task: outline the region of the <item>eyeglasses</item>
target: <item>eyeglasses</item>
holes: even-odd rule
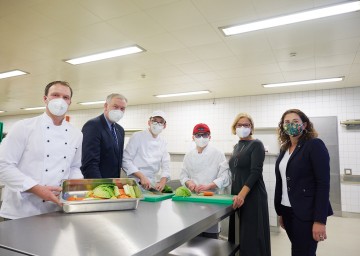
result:
[[[251,127],[251,124],[250,123],[246,123],[242,124],[238,123],[239,124],[236,124],[237,129],[238,128],[242,127],[249,128]]]
[[[194,134],[195,139],[196,138],[199,138],[204,137],[202,138],[207,138],[211,135],[207,133],[202,134],[198,133],[199,134]]]
[[[151,123],[155,125],[164,126],[165,123],[163,122],[151,121]]]

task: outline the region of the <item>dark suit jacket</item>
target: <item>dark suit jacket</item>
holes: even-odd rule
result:
[[[304,221],[314,221],[326,224],[327,216],[334,214],[329,201],[330,183],[330,158],[326,147],[322,140],[316,138],[306,141],[300,141],[291,155],[287,165],[286,172],[289,200],[294,213],[297,217]],[[275,170],[276,174],[275,203],[275,209],[278,215],[282,216],[280,208],[282,195],[282,181],[279,169],[279,164],[285,153],[283,150],[277,160]]]
[[[88,121],[82,128],[83,135],[82,154],[82,165],[81,170],[85,178],[119,178],[122,165],[123,150],[124,144],[124,129],[119,124],[115,124],[118,141],[118,147],[116,147],[115,141],[113,136],[106,121],[104,114],[99,116]]]

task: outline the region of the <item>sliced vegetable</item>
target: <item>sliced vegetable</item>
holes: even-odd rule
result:
[[[188,197],[191,196],[191,191],[186,187],[182,186],[178,188],[175,191],[175,195],[178,196]]]
[[[173,190],[169,185],[165,185],[163,190],[160,192],[165,193],[172,193],[173,191]]]
[[[214,192],[210,191],[204,191],[203,194],[205,196],[213,196],[214,194]]]

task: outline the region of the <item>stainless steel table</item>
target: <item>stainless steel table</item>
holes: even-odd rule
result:
[[[137,210],[122,211],[65,214],[61,212],[52,213],[15,220],[0,222],[0,247],[9,248],[30,254],[44,256],[82,255],[86,256],[105,255],[109,256],[116,255],[164,255],[172,250],[228,216],[233,212],[231,205],[183,202],[174,202],[170,200],[159,202],[140,202]]]

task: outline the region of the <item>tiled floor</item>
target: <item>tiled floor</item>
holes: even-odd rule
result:
[[[327,232],[328,238],[326,241],[319,243],[317,252],[317,256],[360,256],[360,218],[340,217],[329,217],[327,225]],[[280,229],[282,230],[278,233],[271,232],[271,244],[272,256],[287,256],[291,255],[290,243],[284,230]]]

